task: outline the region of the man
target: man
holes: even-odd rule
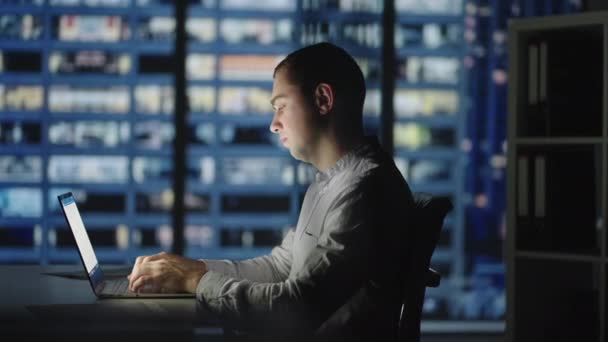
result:
[[[342,49],[329,43],[320,43],[297,50],[286,57],[275,69],[271,103],[275,112],[270,127],[294,158],[312,164],[319,172],[305,195],[297,225],[269,255],[239,262],[223,260],[193,260],[165,253],[138,258],[130,276],[130,288],[135,291],[147,288],[151,291],[183,291],[196,293],[197,299],[206,309],[220,317],[282,335],[315,334],[319,337],[367,340],[394,329],[396,308],[399,302],[402,279],[401,264],[407,252],[407,233],[413,205],[410,189],[389,156],[382,151],[376,140],[364,137],[362,114],[365,91],[363,74],[353,58]]]

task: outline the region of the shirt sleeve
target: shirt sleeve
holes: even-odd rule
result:
[[[290,230],[284,238],[281,244],[273,249],[271,254],[242,261],[220,260],[204,260],[208,273],[211,272],[222,274],[232,279],[239,279],[257,282],[277,282],[284,281],[288,276],[291,268],[292,254],[291,250],[293,242],[294,231]]]
[[[280,282],[260,282],[244,279],[240,280],[228,274],[211,270],[201,278],[197,288],[197,299],[206,309],[224,319],[250,323],[255,322],[256,326],[271,322],[273,328],[279,327],[293,331],[304,329],[308,331],[317,327],[363,284],[369,272],[369,237],[370,231],[369,208],[361,191],[346,190],[329,207],[323,225],[323,231],[307,259],[301,271]]]

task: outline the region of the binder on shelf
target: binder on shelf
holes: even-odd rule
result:
[[[537,105],[538,101],[538,82],[539,84],[538,75],[538,55],[539,53],[538,48],[535,44],[531,44],[528,48],[528,105],[533,106]]]
[[[517,209],[518,217],[523,218],[528,217],[529,210],[528,195],[528,191],[527,191],[529,183],[528,176],[528,158],[525,156],[520,156],[517,161]]]

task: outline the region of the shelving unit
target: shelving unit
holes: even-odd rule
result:
[[[463,42],[464,2],[458,1],[427,3],[423,1],[395,1],[395,49],[397,68],[393,106],[395,117],[393,132],[395,162],[414,191],[428,192],[449,198],[456,209],[450,213],[444,226],[439,244],[434,253],[431,263],[442,274],[442,283],[440,287],[428,290],[423,313],[425,319],[446,320],[452,316],[464,274],[464,233],[462,203],[460,194],[463,190],[463,153],[459,147],[464,135],[464,119],[466,111],[466,92],[462,62],[465,51]]]
[[[509,27],[510,74],[508,171],[507,288],[507,341],[564,340],[606,341],[606,266],[608,262],[606,238],[608,143],[608,66],[605,59],[608,49],[608,12],[514,20]]]
[[[162,225],[169,222],[171,157],[170,143],[172,138],[169,117],[159,112],[170,113],[172,105],[170,96],[154,98],[157,103],[141,96],[159,92],[159,87],[164,87],[170,94],[172,86],[171,68],[162,66],[170,63],[173,49],[172,28],[146,24],[151,20],[172,17],[172,4],[153,4],[130,1],[25,1],[1,3],[0,51],[2,55],[0,117],[2,148],[0,179],[0,223],[3,247],[0,251],[0,262],[38,262],[43,264],[79,261],[55,198],[60,192],[71,191],[75,194],[94,245],[98,246],[101,263],[127,263],[144,251],[157,251],[170,246],[170,235],[151,239],[142,224]]]
[[[272,86],[274,67],[283,57],[300,46],[297,42],[299,11],[294,1],[263,1],[259,2],[220,1],[189,6],[186,26],[196,27],[196,22],[205,22],[206,26],[198,24],[200,31],[188,42],[187,56],[189,71],[187,76],[191,102],[189,117],[191,132],[205,142],[197,144],[190,140],[187,157],[192,170],[186,185],[186,192],[206,199],[209,207],[204,211],[186,211],[185,256],[197,258],[218,258],[241,259],[268,253],[272,247],[281,241],[283,235],[297,220],[301,187],[297,184],[296,164],[268,129],[273,113],[269,102]],[[207,93],[197,97],[194,89],[206,89]],[[197,102],[205,104],[201,110],[196,110],[193,105]],[[205,70],[199,75],[195,75],[194,70]]]

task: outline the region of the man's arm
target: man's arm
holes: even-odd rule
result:
[[[245,279],[262,282],[278,282],[287,279],[291,266],[292,254],[291,249],[293,238],[293,231],[290,231],[283,240],[282,244],[274,248],[270,255],[239,262],[202,260],[195,260],[176,255],[163,252],[149,256],[141,256],[137,258],[131,274],[128,276],[130,290],[134,291],[157,292],[189,292],[194,293],[201,278],[208,271],[225,274],[232,278]]]
[[[292,248],[294,232],[291,229],[284,238],[281,245],[274,247],[270,255],[262,256],[242,261],[220,260],[202,260],[206,265],[207,270],[223,274],[231,278],[240,279],[245,279],[256,282],[277,282],[284,281],[288,276],[290,271],[292,259]]]
[[[360,287],[368,277],[370,264],[369,251],[371,222],[369,218],[370,208],[363,195],[358,191],[350,191],[333,203],[327,214],[323,225],[325,229],[306,261],[302,270],[283,281],[276,283],[267,283],[236,279],[220,272],[209,271],[201,279],[196,290],[197,298],[207,309],[223,318],[240,322],[270,322],[274,325],[307,330],[316,327],[323,321]]]

